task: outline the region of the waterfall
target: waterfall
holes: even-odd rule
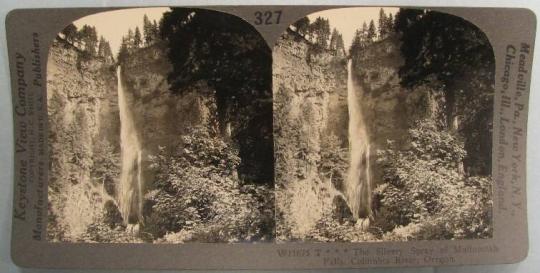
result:
[[[364,229],[369,223],[369,218],[372,217],[371,204],[371,188],[370,151],[370,145],[362,112],[360,103],[360,99],[353,80],[352,65],[352,60],[348,61],[348,102],[349,126],[348,130],[349,146],[349,154],[350,154],[348,175],[346,180],[344,189],[348,204],[355,219],[362,219],[361,224]]]
[[[118,101],[120,116],[120,136],[121,158],[121,166],[120,183],[118,189],[118,205],[125,224],[132,229],[134,228],[128,225],[143,222],[142,210],[143,200],[143,185],[141,165],[142,157],[141,147],[133,116],[129,108],[127,98],[123,88],[121,73],[121,67],[117,67],[118,91]]]

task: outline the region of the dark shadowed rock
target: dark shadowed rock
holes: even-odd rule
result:
[[[117,183],[114,178],[108,177],[104,179],[104,188],[108,195],[112,196],[116,196],[116,185]]]
[[[339,221],[340,224],[342,224],[346,221],[352,220],[353,216],[351,211],[346,201],[342,195],[336,195],[333,200],[332,202],[333,214],[333,218]]]
[[[122,225],[123,219],[119,210],[116,204],[111,200],[110,200],[105,203],[104,207],[105,211],[104,223],[110,227],[111,229],[115,229],[114,228]]]

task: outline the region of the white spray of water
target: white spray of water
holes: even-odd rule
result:
[[[367,218],[371,217],[371,188],[370,145],[363,116],[361,109],[359,97],[353,81],[352,66],[352,60],[348,61],[348,101],[349,123],[349,141],[350,163],[345,188],[345,195],[349,204],[352,213],[355,219],[362,218]],[[363,228],[370,223],[367,219],[367,225],[363,220],[361,224]]]
[[[142,192],[143,188],[142,172],[141,168],[142,154],[141,146],[133,117],[128,105],[121,78],[121,67],[117,67],[118,91],[118,101],[120,116],[120,124],[121,130],[120,135],[121,157],[121,167],[120,182],[118,192],[118,199],[119,209],[122,215],[125,225],[134,224],[133,221],[143,222],[142,210],[143,200]]]

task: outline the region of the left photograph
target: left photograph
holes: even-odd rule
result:
[[[272,53],[264,40],[250,24],[235,16],[210,10],[178,8],[139,8],[104,12],[81,18],[65,27],[56,37],[49,50],[47,73],[48,139],[49,166],[47,238],[53,242],[121,243],[228,243],[273,242],[275,237],[274,202],[274,171],[272,83]]]

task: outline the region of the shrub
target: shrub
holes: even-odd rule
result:
[[[346,177],[348,166],[348,148],[341,148],[341,142],[339,138],[333,134],[322,135],[321,153],[321,159],[318,165],[319,172],[323,174],[326,177],[330,179],[335,188],[341,191]]]
[[[112,196],[116,196],[116,188],[117,180],[120,175],[120,170],[121,166],[120,159],[120,154],[117,152],[115,152],[113,145],[109,142],[105,140],[101,140],[94,144],[93,163],[91,170],[91,174],[94,180],[97,184],[101,184],[105,189],[108,195]]]
[[[273,219],[272,199],[273,194],[265,186],[241,185],[236,170],[240,162],[237,151],[227,143],[202,128],[195,128],[191,133],[181,137],[182,142],[171,154],[167,154],[164,148],[160,148],[160,152],[151,158],[151,166],[156,172],[155,190],[151,191],[147,196],[152,210],[147,220],[147,230],[158,237],[164,237],[165,241],[181,242],[194,240],[201,242],[231,242],[269,239],[268,224],[273,223],[267,219]]]
[[[410,147],[399,151],[395,149],[393,143],[389,143],[389,149],[380,152],[378,161],[384,168],[383,183],[374,191],[381,201],[381,208],[378,216],[386,222],[378,224],[386,231],[395,231],[388,237],[398,240],[406,238],[425,239],[483,238],[490,237],[492,232],[491,221],[491,179],[484,177],[467,177],[462,171],[462,162],[466,155],[462,142],[449,132],[439,129],[432,120],[424,120],[419,122],[409,131]]]

